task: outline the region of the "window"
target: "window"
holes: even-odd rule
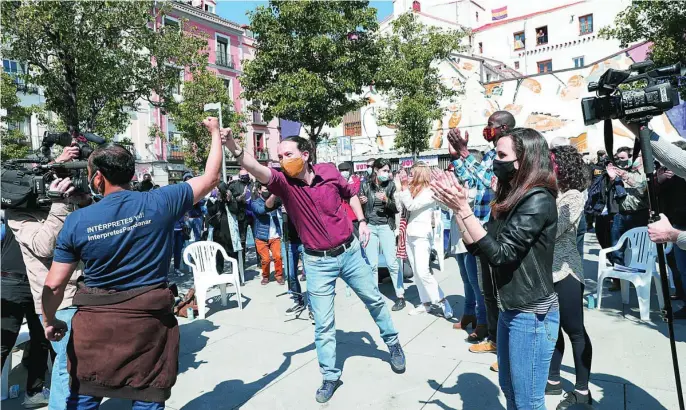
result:
[[[216,35],[216,57],[215,61],[217,65],[233,68],[233,65],[229,53],[229,39],[222,36]]]
[[[523,31],[518,32],[514,33],[514,49],[517,50],[524,49],[525,47],[525,36]]]
[[[514,67],[515,69],[519,69],[520,67],[519,62],[517,61],[515,62],[514,63]]]
[[[490,82],[491,80],[491,75],[492,74],[488,73],[486,75],[486,82]]]
[[[173,86],[171,90],[173,94],[177,95],[181,95],[183,88],[183,84],[185,75],[185,71],[183,69],[179,70],[179,82]]]
[[[481,42],[478,43],[479,49],[479,53],[482,54],[483,54],[483,43]]]
[[[588,34],[593,32],[593,14],[583,16],[579,17],[580,36],[581,35]]]
[[[214,6],[209,4],[205,4],[205,10],[206,12],[214,14],[215,12],[215,8]]]
[[[579,68],[584,66],[584,58],[582,55],[581,57],[577,57],[573,58],[574,66],[575,68]]]
[[[233,93],[232,80],[230,79],[223,79],[224,86],[230,99],[233,100]]]
[[[168,16],[164,16],[163,19],[163,24],[165,27],[168,26],[180,29],[181,27],[179,20],[176,19]]]
[[[536,29],[536,44],[539,45],[547,44],[548,42],[548,30],[547,26],[543,26]]]
[[[20,77],[23,73],[22,67],[18,62],[13,60],[3,59],[3,71],[12,77],[16,85],[23,85],[23,81]]]
[[[255,153],[256,153],[255,157],[258,159],[262,159],[261,154],[264,150],[265,146],[264,139],[264,133],[260,133],[256,132],[254,134],[254,141]]]
[[[344,129],[344,135],[352,137],[360,136],[362,135],[361,118],[361,110],[355,110],[357,111],[350,112],[344,115],[343,119]]]
[[[538,67],[538,72],[540,73],[544,73],[552,71],[552,60],[545,60],[547,61],[542,61],[537,63]]]

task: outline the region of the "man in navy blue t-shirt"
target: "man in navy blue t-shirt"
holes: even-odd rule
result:
[[[99,403],[103,396],[131,399],[149,409],[161,409],[176,378],[176,359],[173,354],[175,342],[178,353],[178,331],[175,319],[168,316],[173,306],[168,306],[166,283],[172,251],[172,236],[175,222],[217,186],[222,159],[221,132],[228,136],[229,130],[220,130],[216,117],[203,121],[213,138],[204,174],[181,183],[146,192],[131,191],[128,186],[135,172],[134,156],[120,145],[108,144],[98,147],[88,159],[88,173],[91,190],[105,196],[100,202],[74,212],[68,216],[58,237],[52,266],[46,280],[42,298],[46,337],[51,340],[59,340],[64,334],[64,324],[55,318],[55,312],[63,297],[64,289],[77,263],[84,262],[84,289],[80,290],[86,302],[78,304],[79,310],[74,318],[72,338],[75,354],[70,359],[74,364],[78,360],[79,370],[72,365],[72,380],[77,377],[79,386],[75,392],[73,383],[69,403],[80,408]],[[113,343],[117,337],[130,337],[131,353],[121,346],[98,346],[98,343]],[[165,370],[170,370],[168,375],[153,362],[175,361]],[[82,380],[81,375],[87,369],[95,375]],[[144,376],[146,372],[160,375],[157,379]],[[156,335],[163,335],[162,340],[148,340]],[[79,318],[84,330],[78,333]],[[118,326],[120,320],[127,321],[126,325]],[[137,333],[137,326],[147,330]],[[165,343],[172,347],[155,346]],[[133,310],[137,315],[128,317]]]

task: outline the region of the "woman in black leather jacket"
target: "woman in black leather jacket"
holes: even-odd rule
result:
[[[498,324],[498,346],[499,382],[509,408],[545,410],[545,390],[549,368],[559,329],[559,315],[558,300],[553,285],[552,265],[558,218],[556,204],[557,189],[555,176],[546,140],[536,130],[518,128],[499,138],[496,146],[497,156],[493,164],[493,171],[498,180],[495,200],[492,205],[491,218],[484,230],[468,205],[467,190],[459,185],[453,174],[436,173],[432,187],[438,199],[456,212],[458,224],[469,251],[488,260],[492,268],[490,278],[498,290],[498,305],[501,311]]]
[[[383,252],[396,295],[397,300],[392,308],[393,312],[403,309],[406,305],[404,297],[403,276],[396,256],[395,221],[398,210],[395,200],[396,186],[391,176],[390,161],[384,158],[374,160],[371,177],[361,185],[359,196],[371,235],[365,250],[365,254],[375,276],[375,280],[378,285],[378,273],[379,251]]]

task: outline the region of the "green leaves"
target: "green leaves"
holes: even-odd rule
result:
[[[419,23],[414,13],[407,13],[394,20],[392,33],[386,34],[380,41],[384,48],[384,63],[377,76],[376,87],[384,93],[389,103],[389,108],[381,110],[380,120],[382,124],[397,126],[395,146],[398,150],[404,150],[416,155],[421,151],[428,149],[428,142],[432,121],[442,118],[444,111],[443,104],[458,93],[443,82],[436,64],[449,57],[452,52],[461,50],[460,41],[466,34],[462,31],[445,31]]]
[[[197,172],[203,169],[208,156],[211,143],[211,136],[204,126],[199,123],[211,113],[204,112],[204,104],[220,102],[222,106],[222,121],[224,127],[230,127],[236,136],[246,131],[244,124],[246,120],[243,115],[235,112],[233,102],[224,84],[223,80],[210,71],[202,69],[194,72],[192,81],[184,83],[182,94],[183,99],[181,103],[169,107],[169,113],[172,117],[177,129],[181,132],[187,143],[185,161],[186,165]]]
[[[170,89],[180,82],[179,69],[185,66],[196,69],[206,64],[206,39],[190,30],[182,31],[169,29],[153,30],[154,22],[171,9],[171,3],[164,1],[108,1],[102,2],[80,1],[64,1],[48,2],[26,1],[20,2],[4,3],[1,12],[3,43],[10,46],[3,53],[5,57],[27,63],[31,69],[30,83],[43,87],[46,100],[45,109],[55,112],[65,125],[98,133],[108,138],[125,129],[130,120],[126,110],[136,109],[141,99],[149,99],[155,93],[163,98],[154,100],[155,105],[163,105],[170,100]]]
[[[355,96],[362,94],[363,87],[370,85],[381,64],[381,50],[373,34],[378,28],[375,9],[369,8],[367,1],[271,1],[267,7],[258,7],[251,15],[251,28],[258,41],[255,59],[246,63],[241,81],[246,99],[260,102],[266,119],[277,117],[302,122],[315,145],[322,126],[327,123],[334,125],[347,113],[363,106],[367,102]]]
[[[27,116],[31,114],[31,109],[23,107],[19,105],[20,101],[16,94],[17,90],[14,80],[11,76],[4,72],[1,74],[0,99],[0,105],[7,113],[0,118],[0,146],[1,150],[0,155],[3,161],[8,159],[23,158],[29,153],[31,146],[27,135],[25,135],[18,129],[9,129],[10,124],[14,124],[22,122]]]
[[[654,1],[634,1],[631,5],[617,15],[613,26],[600,29],[600,35],[605,38],[615,38],[619,40],[623,48],[633,43],[647,40],[653,43],[649,54],[651,59],[658,66],[670,65],[679,62],[686,63],[686,33],[684,29],[686,25],[686,9],[682,2]],[[686,98],[686,86],[682,85],[680,89],[682,98]]]

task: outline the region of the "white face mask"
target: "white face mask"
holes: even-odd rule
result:
[[[341,171],[341,174],[343,178],[347,180],[350,176],[350,172],[348,171]]]

